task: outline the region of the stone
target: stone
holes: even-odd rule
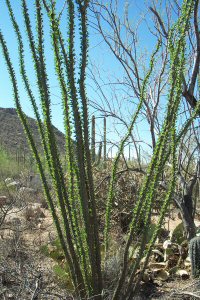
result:
[[[16,181],[11,181],[13,182],[9,182],[7,185],[7,187],[14,187],[19,188],[20,186],[20,182]]]
[[[11,181],[12,183],[12,178],[6,178],[5,181],[6,184],[10,183]]]

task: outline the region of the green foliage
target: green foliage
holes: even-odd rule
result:
[[[66,283],[68,281],[69,275],[60,265],[54,265],[53,270],[55,273],[60,279]]]
[[[53,268],[53,270],[57,278],[64,286],[65,288],[66,286],[69,291],[71,291],[69,290],[73,291],[73,285],[70,278],[69,271],[65,266],[63,267],[60,265],[54,265]]]
[[[55,274],[58,280],[65,286],[67,286],[67,288],[71,290],[73,289],[73,285],[70,276],[70,272],[68,264],[64,259],[65,258],[63,250],[59,240],[58,238],[51,243],[51,245],[43,245],[40,247],[40,251],[46,256],[52,258],[57,264],[56,263],[53,267],[53,271]]]
[[[40,251],[46,256],[50,255],[49,254],[49,252],[48,245],[43,245],[40,247]]]
[[[60,242],[58,238],[51,243],[51,245],[42,245],[40,249],[42,253],[46,256],[50,257],[56,261],[60,262],[61,261],[65,258],[63,250]]]
[[[9,177],[14,178],[16,178],[21,171],[25,169],[25,168],[24,164],[20,164],[17,162],[15,157],[8,152],[3,148],[0,148],[0,184],[4,186],[3,180],[4,180]]]
[[[176,227],[173,231],[171,238],[171,241],[180,245],[181,245],[181,243],[185,240],[184,231],[184,227],[182,221],[180,224],[176,226]]]

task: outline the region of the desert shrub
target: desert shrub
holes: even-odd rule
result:
[[[14,157],[5,150],[6,149],[0,148],[0,177],[1,181],[4,179],[6,179],[8,177],[16,177],[19,173],[19,167]],[[3,187],[3,184],[1,183],[1,187]]]

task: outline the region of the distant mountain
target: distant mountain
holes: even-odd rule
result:
[[[0,108],[0,145],[8,151],[12,153],[16,153],[17,149],[22,149],[26,153],[30,153],[30,149],[27,142],[22,125],[16,111],[16,109],[12,108]],[[42,148],[40,136],[38,130],[37,124],[35,119],[27,117],[28,122],[31,129],[33,133],[38,149]],[[64,154],[65,146],[65,137],[63,133],[59,131],[55,126],[54,130],[59,151]]]

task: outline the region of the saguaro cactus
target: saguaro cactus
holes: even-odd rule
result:
[[[93,114],[92,119],[91,134],[91,146],[92,162],[94,163],[96,158],[95,153],[95,133],[96,135],[95,128],[95,117]]]
[[[189,252],[191,263],[191,273],[193,277],[200,277],[200,237],[198,236],[190,240],[189,248]]]
[[[104,166],[106,166],[107,154],[107,146],[106,144],[107,140],[106,142],[107,137],[106,132],[107,128],[106,130],[106,117],[104,117],[103,120],[104,120],[103,135],[103,150],[104,150],[103,152]]]

